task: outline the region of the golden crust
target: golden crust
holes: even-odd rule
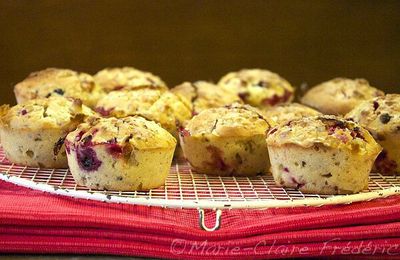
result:
[[[378,97],[361,103],[350,112],[346,116],[346,118],[353,120],[358,123],[364,127],[376,136],[388,133],[400,133],[400,94],[387,94],[386,96]]]
[[[279,104],[292,102],[294,95],[294,89],[289,82],[277,74],[267,70],[255,69],[244,69],[237,72],[231,72],[221,78],[218,84],[229,91],[231,91],[240,97],[241,97],[244,102],[253,106],[260,107],[270,107]]]
[[[133,149],[148,150],[174,147],[176,144],[176,139],[169,133],[157,124],[155,122],[147,120],[139,116],[131,116],[120,119],[114,118],[90,118],[87,123],[80,124],[77,129],[69,134],[66,139],[67,142],[74,143],[90,142],[94,145],[99,144],[108,144],[125,145],[128,143],[132,145]]]
[[[333,116],[318,116],[314,117],[308,117],[297,120],[291,121],[285,125],[281,125],[272,129],[269,133],[267,139],[268,146],[281,146],[289,144],[294,144],[306,148],[310,148],[317,144],[320,144],[332,148],[346,149],[363,154],[377,154],[381,149],[380,145],[378,145],[369,132],[354,122],[346,120]]]
[[[214,108],[202,111],[201,113],[193,117],[188,123],[186,127],[187,131],[189,131],[191,136],[197,136],[201,137],[205,135],[209,136],[224,137],[242,137],[258,135],[265,135],[270,126],[266,119],[253,107],[246,105],[234,104],[234,105],[218,108]]]
[[[192,117],[190,108],[185,105],[177,96],[167,90],[156,88],[139,88],[137,89],[129,90],[113,91],[108,94],[98,102],[97,111],[104,116],[114,116],[119,118],[132,115],[139,115],[159,123],[165,128],[172,133],[176,132],[176,126]]]
[[[125,89],[132,89],[140,87],[149,86],[158,87],[166,89],[166,85],[161,79],[161,78],[149,72],[142,71],[131,67],[123,67],[119,68],[106,68],[98,72],[94,75],[94,79],[100,86],[107,93],[111,91]]]
[[[219,86],[209,82],[203,81],[192,82],[194,83],[185,82],[171,89],[171,92],[182,98],[191,109],[194,115],[199,113],[204,110],[211,108],[215,108],[227,105],[234,103],[242,103],[242,100],[235,94],[222,88]]]
[[[350,111],[356,106],[365,100],[371,99],[378,96],[384,96],[383,92],[371,86],[367,80],[363,79],[358,79],[336,78],[329,81],[324,82],[310,89],[301,99],[301,103],[315,108],[325,114],[344,115]]]
[[[86,117],[94,115],[94,112],[80,101],[75,99],[54,96],[46,99],[38,99],[30,100],[21,104],[19,104],[10,108],[7,104],[1,107],[0,123],[2,127],[6,127],[15,130],[27,130],[54,129],[61,129],[70,128],[82,122]]]
[[[91,75],[81,73],[66,69],[49,68],[47,69],[32,73],[25,79],[19,83],[15,85],[14,90],[18,103],[19,103],[29,100],[40,98],[46,98],[52,96],[59,96],[70,97],[82,100],[84,104],[93,107],[102,94],[101,90],[95,83]]]
[[[304,117],[307,117],[321,115],[321,113],[309,107],[296,103],[292,103],[290,104],[284,104],[273,107],[262,111],[262,114],[268,119],[276,124],[281,124],[286,123],[292,120],[300,119]]]

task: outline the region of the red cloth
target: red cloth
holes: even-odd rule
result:
[[[240,257],[252,259],[322,256],[346,256],[352,258],[357,255],[367,258],[375,257],[391,259],[400,257],[400,196],[349,205],[327,206],[316,208],[298,208],[259,210],[228,210],[223,212],[221,229],[214,232],[201,231],[198,224],[198,214],[196,210],[165,209],[153,207],[112,204],[56,196],[20,187],[0,181],[0,253],[37,253],[100,254],[170,258],[181,258],[202,259],[206,258],[233,259]],[[206,213],[208,227],[213,225],[214,217],[212,212]]]

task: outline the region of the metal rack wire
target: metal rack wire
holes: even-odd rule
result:
[[[193,172],[188,164],[182,160],[174,161],[164,187],[147,191],[135,191],[129,192],[94,190],[77,185],[68,169],[44,169],[15,165],[7,160],[2,149],[0,147],[0,179],[30,188],[65,196],[103,201],[108,202],[167,207],[190,208],[199,209],[200,217],[200,224],[203,220],[202,228],[209,231],[216,230],[220,219],[217,219],[215,228],[208,228],[204,226],[204,209],[218,210],[217,217],[221,214],[220,209],[255,208],[289,207],[302,206],[317,206],[348,203],[384,197],[400,193],[400,176],[386,176],[376,173],[370,174],[369,188],[359,194],[335,196],[312,194],[305,194],[295,189],[282,188],[275,184],[271,175],[260,175],[252,178],[244,177],[229,177],[209,176]]]

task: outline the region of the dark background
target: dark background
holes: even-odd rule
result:
[[[297,86],[304,82],[312,85],[337,76],[356,77],[365,77],[374,85],[389,92],[400,92],[400,1],[207,1],[125,1],[121,0],[97,1],[82,0],[10,1],[0,0],[0,70],[1,88],[0,103],[14,102],[12,90],[14,84],[23,79],[29,72],[53,66],[69,68],[91,73],[108,66],[129,65],[158,74],[171,86],[183,81],[203,79],[216,81],[226,72],[246,67],[261,67],[277,72]]]

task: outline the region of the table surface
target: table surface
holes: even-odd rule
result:
[[[27,260],[25,259],[32,260],[104,260],[131,260],[150,259],[148,258],[129,257],[109,256],[92,256],[60,255],[34,255],[14,254],[9,254],[5,255],[0,255],[0,260],[17,260],[22,259]]]

